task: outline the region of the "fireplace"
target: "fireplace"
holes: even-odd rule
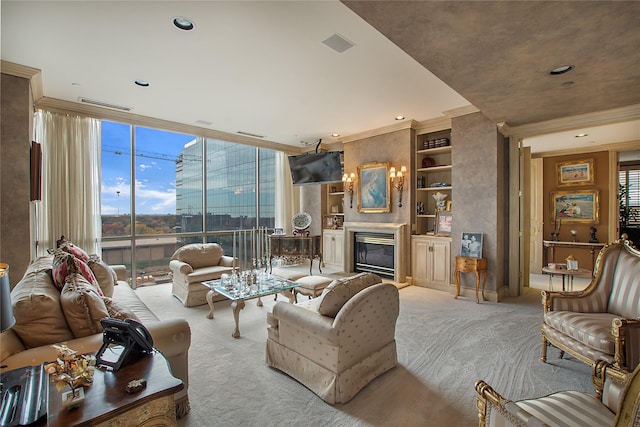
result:
[[[394,253],[395,240],[393,234],[374,233],[366,232],[356,232],[354,236],[354,270],[357,272],[371,272],[393,280],[395,276]]]
[[[343,227],[345,234],[344,250],[345,272],[370,271],[377,267],[374,273],[390,279],[399,284],[405,283],[409,259],[408,237],[407,232],[407,223],[380,223],[358,222],[344,222]],[[359,256],[366,255],[366,261],[364,266],[358,266],[358,252],[356,239],[357,235],[365,236],[367,240],[374,239],[375,243],[368,242]],[[361,257],[360,261],[365,260]]]

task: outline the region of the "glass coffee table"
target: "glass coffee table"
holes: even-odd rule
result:
[[[235,286],[229,283],[225,283],[221,280],[203,281],[202,283],[212,289],[206,294],[206,299],[210,309],[207,318],[213,319],[214,315],[214,305],[213,298],[217,293],[232,301],[231,305],[233,312],[235,323],[235,329],[232,335],[235,339],[240,337],[239,324],[239,313],[245,306],[245,300],[258,298],[257,306],[262,306],[262,302],[259,297],[280,293],[288,298],[290,303],[294,303],[294,296],[291,289],[301,285],[297,283],[277,276],[270,275],[266,275],[258,279],[256,284],[251,285]]]

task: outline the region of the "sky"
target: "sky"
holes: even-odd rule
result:
[[[176,214],[176,190],[175,186],[176,170],[175,161],[187,143],[195,139],[193,136],[140,127],[135,127],[136,133],[136,195],[137,199],[136,214]],[[102,188],[101,193],[102,215],[130,214],[130,185],[131,181],[130,162],[130,134],[132,127],[124,124],[102,121]]]

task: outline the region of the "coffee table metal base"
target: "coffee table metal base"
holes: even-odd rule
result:
[[[239,314],[241,310],[245,308],[245,300],[254,298],[247,298],[245,299],[240,299],[232,301],[231,306],[232,307],[235,324],[235,328],[232,334],[233,338],[240,338],[239,321]],[[211,289],[207,294],[206,297],[207,302],[210,308],[207,318],[212,320],[214,317],[214,304],[213,297],[219,293]],[[286,289],[273,292],[273,294],[279,293],[288,298],[289,303],[294,303],[295,299],[291,289]],[[260,297],[265,295],[258,296],[257,306],[261,307],[263,304]]]

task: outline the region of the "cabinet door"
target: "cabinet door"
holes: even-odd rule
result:
[[[428,274],[429,267],[428,267],[430,255],[429,249],[431,245],[430,241],[423,239],[414,239],[412,242],[412,249],[411,253],[412,259],[411,266],[412,264],[412,279],[414,284],[422,286],[426,285],[429,281]]]
[[[323,258],[324,262],[342,269],[344,268],[344,236],[343,232],[337,231],[325,231],[323,238]]]
[[[450,254],[450,242],[438,240],[431,241],[430,257],[431,256],[429,280],[433,283],[438,285],[447,286],[450,284],[451,259]]]

